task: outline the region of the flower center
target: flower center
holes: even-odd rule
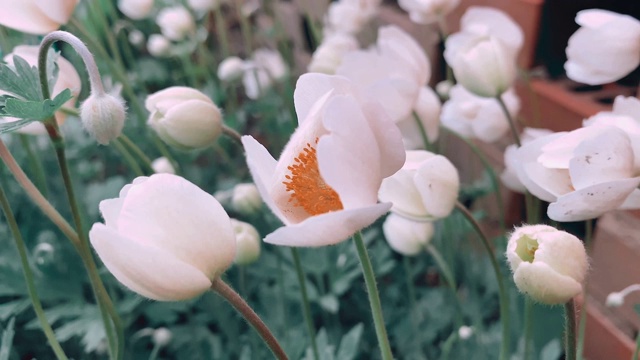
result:
[[[293,203],[294,206],[301,207],[311,215],[316,215],[343,209],[343,206],[338,194],[329,186],[325,183],[320,174],[317,159],[316,149],[308,142],[301,152],[294,159],[294,163],[286,168],[292,173],[284,177],[288,180],[282,182],[286,187],[286,191],[291,193],[288,201]],[[319,139],[316,138],[316,145]]]
[[[532,263],[535,258],[535,253],[538,249],[539,243],[534,239],[528,236],[524,235],[519,239],[518,239],[516,248],[516,252],[521,259],[528,262]]]

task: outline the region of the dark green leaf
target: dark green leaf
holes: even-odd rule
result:
[[[363,333],[363,324],[361,323],[352,328],[342,339],[336,356],[337,360],[353,360],[357,356],[358,352],[359,343]]]
[[[43,101],[21,100],[23,99],[11,98],[7,99],[3,111],[3,116],[15,117],[21,119],[44,120],[51,117],[66,102],[73,97],[69,89],[65,89],[52,100],[47,99]]]
[[[3,333],[2,337],[2,341],[0,345],[0,360],[8,360],[10,355],[13,342],[13,338],[15,334],[14,326],[15,324],[15,317],[12,317]]]

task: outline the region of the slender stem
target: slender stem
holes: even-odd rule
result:
[[[128,150],[123,144],[120,138],[116,138],[112,143],[117,150],[123,157],[129,166],[136,175],[137,176],[144,176],[144,173],[136,161]]]
[[[576,318],[574,300],[569,300],[565,305],[565,360],[576,360]],[[583,308],[582,312],[586,312],[586,308]]]
[[[127,146],[139,159],[146,169],[152,173],[154,172],[152,165],[152,162],[148,156],[132,141],[129,137],[122,133],[119,137],[123,144]]]
[[[584,341],[586,330],[587,316],[587,311],[586,311],[588,300],[588,277],[587,277],[583,286],[583,291],[582,295],[583,301],[579,317],[576,354],[576,358],[581,360],[583,359]],[[592,245],[594,220],[585,220],[585,234],[584,241],[587,254],[592,254]]]
[[[442,255],[437,249],[436,247],[431,244],[427,244],[426,247],[427,252],[433,257],[436,263],[440,269],[446,280],[448,285],[451,290],[455,302],[456,312],[456,325],[459,327],[463,325],[462,308],[460,300],[458,296],[458,288],[456,280],[453,272],[450,267],[447,263]]]
[[[252,52],[253,46],[253,42],[252,38],[251,27],[248,17],[243,13],[242,8],[242,1],[236,0],[234,2],[236,12],[240,23],[241,33],[242,34],[245,56],[249,56]]]
[[[37,186],[41,193],[46,197],[48,194],[47,184],[46,181],[46,176],[41,162],[36,152],[34,152],[30,142],[29,136],[25,134],[18,134],[21,144],[27,155],[30,165],[32,171],[36,180]]]
[[[500,360],[506,360],[509,355],[509,344],[510,340],[509,321],[509,304],[505,286],[498,262],[488,239],[482,230],[480,226],[471,213],[464,205],[457,201],[456,207],[464,216],[472,226],[480,238],[483,246],[489,255],[490,261],[498,283],[501,321],[502,325],[502,343],[500,355]]]
[[[313,351],[314,359],[320,360],[316,339],[316,334],[310,307],[310,303],[308,299],[308,294],[306,284],[306,277],[302,267],[298,250],[294,247],[291,247],[291,252],[298,279],[302,299],[303,313],[309,336],[312,350]]]
[[[417,299],[415,287],[413,279],[413,274],[411,268],[410,257],[404,255],[402,260],[404,269],[407,288],[410,304],[410,308],[412,315],[415,311],[417,318],[413,318],[411,319],[421,321],[422,319],[422,314],[420,310],[416,305]],[[414,323],[415,326],[415,320]]]
[[[216,29],[216,33],[219,45],[221,49],[222,57],[226,58],[230,55],[229,42],[227,36],[227,28],[226,21],[222,13],[222,6],[218,6],[215,10],[212,11],[214,15],[215,25]]]
[[[217,278],[213,282],[211,289],[218,293],[222,297],[240,313],[245,319],[259,334],[265,343],[270,349],[275,357],[280,360],[284,360],[288,359],[286,354],[274,336],[269,329],[260,318],[246,302],[243,298],[221,279]]]
[[[392,360],[393,357],[385,326],[379,294],[376,283],[374,271],[362,236],[360,232],[358,232],[352,236],[356,246],[364,277],[372,313],[378,342],[381,354],[383,360]]]
[[[149,357],[149,360],[156,360],[160,350],[162,347],[160,344],[156,343],[153,347]]]
[[[426,151],[432,151],[432,147],[433,147],[428,138],[427,133],[421,118],[420,117],[417,113],[417,112],[413,111],[412,113],[415,121],[419,129],[420,135],[423,141],[424,146]]]
[[[240,145],[240,147],[243,147],[242,140],[242,136],[235,130],[226,125],[223,124],[222,127],[223,133],[234,140],[236,143]]]
[[[4,163],[9,169],[16,180],[23,188],[27,194],[31,199],[43,212],[71,241],[76,247],[79,246],[80,239],[74,229],[70,225],[51,204],[31,181],[24,172],[1,139],[0,140],[0,157]]]
[[[506,117],[508,121],[511,132],[517,147],[521,147],[521,143],[515,123],[515,122],[512,116],[502,98],[500,94],[496,99]]]
[[[531,354],[532,333],[534,320],[532,315],[533,309],[533,302],[529,296],[525,296],[524,313],[524,353],[523,360],[529,360]]]
[[[38,296],[37,291],[27,255],[27,249],[21,234],[17,223],[1,183],[0,184],[0,203],[4,212],[7,222],[12,232],[19,255],[25,280],[27,287],[27,291],[34,310],[49,344],[55,354],[57,359],[62,360],[67,360],[68,358],[56,338],[53,330],[46,317],[42,305]]]
[[[112,53],[112,58],[115,59],[116,64],[121,67],[124,68],[121,55],[113,32],[109,25],[108,20],[101,6],[99,1],[93,1],[88,4],[94,4],[89,6],[100,22],[100,25],[105,31],[108,45]]]

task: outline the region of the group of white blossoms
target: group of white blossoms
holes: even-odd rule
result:
[[[431,221],[448,216],[454,208],[459,189],[458,171],[445,157],[422,150],[438,138],[439,122],[463,136],[490,142],[503,137],[510,127],[497,99],[501,98],[511,118],[519,111],[519,101],[512,88],[516,75],[516,58],[524,41],[522,31],[505,13],[491,8],[471,7],[461,19],[460,31],[446,38],[444,56],[459,84],[438,86],[445,105],[428,85],[431,66],[422,49],[411,36],[395,26],[380,27],[376,44],[362,50],[354,37],[375,14],[380,1],[341,0],[332,3],[325,18],[323,42],[312,56],[311,73],[300,76],[293,96],[299,125],[277,162],[251,135],[242,137],[250,170],[262,200],[285,225],[265,237],[264,242],[290,246],[320,246],[340,243],[391,210],[383,228],[392,247],[407,256],[421,252],[433,233]],[[231,220],[217,200],[183,178],[169,173],[137,178],[121,190],[119,198],[101,201],[100,210],[106,222],[95,224],[89,233],[93,246],[109,270],[127,287],[149,298],[161,300],[183,300],[205,292],[236,256],[236,237]],[[553,133],[537,129],[525,129],[521,147],[510,147],[505,153],[504,184],[517,191],[527,191],[550,204],[547,215],[555,221],[575,221],[593,218],[616,208],[640,208],[640,100],[618,96],[611,112],[602,112],[584,121],[584,127],[570,132]],[[579,292],[588,265],[584,248],[577,238],[542,224],[518,229],[511,238],[506,252],[519,288],[541,302],[563,303]],[[576,20],[583,27],[569,40],[567,74],[576,80],[592,84],[615,81],[640,64],[640,22],[630,17],[600,10],[580,11]],[[207,96],[192,88],[174,87],[149,96],[145,104],[150,112],[149,124],[165,142],[182,149],[204,148],[222,133],[221,111]],[[277,53],[256,53],[249,63],[233,57],[222,63],[217,71],[223,81],[232,81],[244,75],[248,98],[259,98],[273,81],[287,72]],[[55,11],[33,0],[20,9],[0,13],[0,24],[36,34],[48,27],[66,23],[77,1],[57,0]],[[195,31],[192,14],[219,7],[219,1],[188,1],[190,8],[163,9],[156,16],[164,38],[177,42]],[[437,22],[457,5],[458,1],[400,0],[400,4],[417,23]],[[153,1],[119,0],[119,9],[133,20],[152,15]],[[78,82],[62,85],[79,90],[78,74],[58,77]],[[61,59],[60,72],[76,72]],[[156,167],[172,172],[166,159]],[[28,27],[36,16],[42,19],[35,29]],[[17,46],[16,55],[26,49]]]

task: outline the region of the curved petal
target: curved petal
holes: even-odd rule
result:
[[[549,218],[556,221],[580,221],[595,218],[609,211],[620,207],[628,196],[637,188],[640,183],[640,177],[627,179],[606,182],[594,185],[575,191],[569,193],[559,197],[556,202],[550,204],[547,211]]]
[[[438,139],[439,133],[441,103],[437,94],[429,87],[425,86],[420,89],[414,108],[415,113],[417,114],[425,130],[427,137],[430,142],[434,142]]]
[[[421,196],[416,187],[414,181],[414,171],[400,170],[394,175],[383,180],[379,192],[379,199],[383,202],[389,202],[393,204],[392,211],[409,218],[416,219],[423,219],[429,216]]]
[[[625,200],[623,204],[618,208],[622,209],[640,209],[640,189],[636,189],[632,191],[632,192]]]
[[[576,189],[580,189],[600,183],[622,179],[629,178],[633,176],[634,155],[629,138],[623,131],[613,127],[611,127],[602,133],[592,138],[584,140],[577,146],[573,152],[573,157],[570,161],[569,168],[572,184]]]
[[[277,245],[282,245],[296,247],[316,247],[336,244],[347,239],[356,232],[372,224],[377,219],[389,210],[392,204],[388,203],[380,203],[369,207],[331,212],[311,217],[300,223],[279,228],[264,239],[265,242]]]
[[[170,174],[154,174],[142,185],[131,187],[123,204],[117,224],[119,232],[124,236],[145,245],[158,247],[197,268],[209,277],[214,278],[228,268],[235,256],[236,241],[234,232],[227,214],[215,198],[181,177]]]
[[[75,8],[79,1],[80,0],[45,0],[43,1],[36,1],[36,4],[41,11],[48,17],[54,21],[60,24],[66,24],[70,18],[73,13]]]
[[[328,102],[323,119],[323,123],[329,134],[322,137],[317,146],[317,156],[320,173],[326,183],[338,193],[345,209],[357,208],[377,203],[377,194],[382,178],[380,171],[380,165],[381,159],[379,146],[360,107],[350,96],[335,96]]]
[[[434,225],[430,222],[418,222],[407,219],[399,215],[390,213],[383,224],[383,232],[390,247],[395,251],[406,256],[412,256],[417,255],[424,251],[425,246],[429,243],[434,233]]]
[[[514,273],[514,280],[520,291],[527,294],[536,300],[545,304],[559,304],[564,303],[582,292],[582,285],[570,277],[558,273],[545,264],[540,262],[536,262],[530,263],[526,262],[522,262]]]
[[[448,216],[455,206],[459,190],[459,178],[457,170],[448,159],[441,155],[437,155],[432,158],[424,162],[417,171],[414,180],[416,188],[420,194],[425,208],[430,215],[436,218],[442,218]]]
[[[177,105],[170,108],[156,126],[161,128],[172,142],[177,142],[180,146],[195,147],[204,147],[212,144],[215,139],[221,134],[220,112],[218,108],[210,102],[203,101],[199,100],[187,100]]]
[[[32,34],[43,35],[58,29],[60,24],[49,17],[40,9],[34,0],[23,0],[19,1],[11,0],[0,0],[0,8],[4,9],[0,13],[0,25],[2,25],[19,31]]]
[[[118,229],[118,218],[122,209],[124,202],[124,198],[116,198],[112,199],[108,199],[102,200],[99,204],[99,209],[102,216],[105,221],[106,226],[114,229]]]
[[[373,102],[366,102],[361,106],[370,127],[375,137],[380,153],[380,173],[383,178],[390,176],[397,172],[404,164],[406,155],[404,150],[401,131],[384,112],[380,104]]]
[[[296,84],[296,89],[294,93],[294,102],[299,124],[307,118],[314,104],[327,93],[331,91],[334,95],[353,93],[355,90],[353,83],[343,76],[330,76],[325,74],[313,73],[307,73],[300,76]]]
[[[201,271],[177,258],[167,251],[152,246],[148,246],[124,237],[113,229],[96,222],[89,233],[92,244],[102,261],[109,270],[120,282],[133,291],[151,299],[163,301],[174,301],[190,299],[206,291],[211,285],[211,281]]]
[[[519,51],[522,47],[524,40],[524,35],[522,30],[518,24],[504,12],[495,8],[480,6],[470,6],[460,20],[460,26],[462,31],[478,32],[484,35],[489,35],[496,36],[515,51]]]

